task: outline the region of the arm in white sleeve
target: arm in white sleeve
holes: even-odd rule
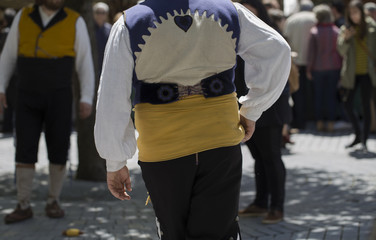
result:
[[[247,95],[240,98],[240,102],[242,106],[239,113],[246,118],[255,121],[261,116],[262,112],[266,110],[278,99],[284,88],[289,75],[291,64],[290,47],[280,34],[259,19],[248,10],[240,4],[235,3],[238,12],[241,30],[238,48],[238,53],[245,62],[245,81],[249,91]]]
[[[94,131],[95,141],[97,149],[101,157],[106,159],[107,171],[112,172],[119,170],[126,165],[126,160],[132,158],[136,150],[135,130],[130,116],[132,109],[130,97],[132,88],[132,81],[134,62],[130,46],[129,34],[122,16],[113,26],[107,43],[104,58],[102,71],[98,93],[96,120]]]
[[[14,73],[16,66],[17,62],[18,48],[18,42],[19,36],[18,27],[22,10],[17,13],[14,19],[6,40],[4,47],[1,53],[0,60],[0,93],[5,93],[7,87],[10,79]]]
[[[80,84],[81,92],[81,97],[80,102],[88,103],[92,105],[95,88],[95,76],[92,56],[91,49],[90,41],[86,25],[82,17],[78,17],[76,24],[76,37],[74,46],[76,54],[75,65],[79,80]]]

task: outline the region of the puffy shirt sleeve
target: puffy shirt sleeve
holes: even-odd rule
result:
[[[94,129],[95,143],[100,156],[106,160],[107,171],[112,172],[119,170],[126,165],[127,159],[131,159],[136,150],[135,129],[131,117],[132,106],[130,97],[132,88],[132,79],[134,63],[130,46],[129,34],[124,22],[123,16],[114,25],[112,29],[107,43],[104,57],[97,102],[96,122]]]
[[[237,3],[234,3],[239,15],[240,29],[241,27],[238,49],[238,55],[245,61],[245,70],[244,74],[246,84],[249,89],[248,94],[238,99],[242,105],[239,113],[248,119],[255,121],[261,116],[262,112],[268,109],[279,97],[285,86],[289,75],[291,64],[291,51],[288,44],[281,35],[258,18],[242,5]]]

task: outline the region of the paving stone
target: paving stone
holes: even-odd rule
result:
[[[274,236],[265,236],[257,238],[257,240],[274,240]]]
[[[326,229],[324,228],[316,228],[318,229],[314,229],[310,230],[309,235],[308,234],[307,239],[312,240],[319,240],[324,239],[326,233]]]
[[[327,227],[325,235],[325,240],[340,240],[342,231],[342,227],[337,226],[335,227]]]
[[[353,240],[358,238],[359,232],[359,227],[357,226],[345,226],[342,230],[342,236],[341,240]]]
[[[376,214],[376,162],[371,155],[361,155],[353,150],[344,149],[344,145],[352,140],[353,136],[347,133],[329,134],[319,134],[309,129],[291,137],[297,144],[289,146],[288,154],[283,156],[287,171],[285,217],[285,221],[275,225],[263,225],[260,218],[241,218],[240,224],[243,240],[286,240],[295,239],[340,240],[341,236],[345,239],[358,240],[368,240]],[[45,198],[48,192],[47,175],[48,163],[44,141],[41,141],[37,169],[37,174],[34,184],[32,203],[34,219],[13,225],[0,225],[1,239],[5,236],[13,240],[35,238],[39,240],[64,239],[60,234],[64,230],[72,227],[81,229],[86,233],[78,239],[95,239],[156,240],[155,217],[152,205],[144,206],[147,192],[143,184],[136,156],[129,163],[134,188],[131,201],[118,201],[109,194],[105,183],[96,183],[66,179],[62,196],[62,205],[66,212],[65,218],[51,220],[44,215]],[[14,180],[14,160],[13,139],[0,137],[0,191],[0,218],[12,211],[16,204]],[[243,177],[241,187],[240,206],[244,207],[251,203],[255,195],[253,166],[254,162],[246,146],[242,144],[243,158]],[[77,147],[72,143],[71,160],[73,175],[77,167]],[[376,152],[376,138],[371,134],[369,144],[370,151]],[[76,134],[72,134],[71,142],[76,143]]]
[[[306,240],[309,234],[309,231],[306,231],[302,232],[298,232],[292,233],[291,238],[291,240]]]

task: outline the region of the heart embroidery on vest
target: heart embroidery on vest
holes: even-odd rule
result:
[[[191,26],[193,22],[193,18],[191,16],[187,15],[183,16],[176,16],[174,19],[175,24],[184,31],[187,32]]]

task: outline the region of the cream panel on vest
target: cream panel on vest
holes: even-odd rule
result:
[[[186,13],[174,11],[174,15],[167,14],[167,19],[161,18],[161,23],[155,22],[156,28],[149,28],[150,36],[144,35],[145,44],[139,45],[141,52],[135,52],[136,59],[135,70],[138,79],[147,83],[172,83],[187,86],[192,86],[199,83],[203,79],[232,68],[235,64],[236,60],[236,39],[232,38],[233,32],[227,30],[227,25],[221,26],[220,20],[216,21],[213,15],[208,17],[205,11],[201,16],[198,11],[192,13],[189,9]],[[201,58],[201,62],[196,60]],[[224,42],[223,39],[229,39]]]

